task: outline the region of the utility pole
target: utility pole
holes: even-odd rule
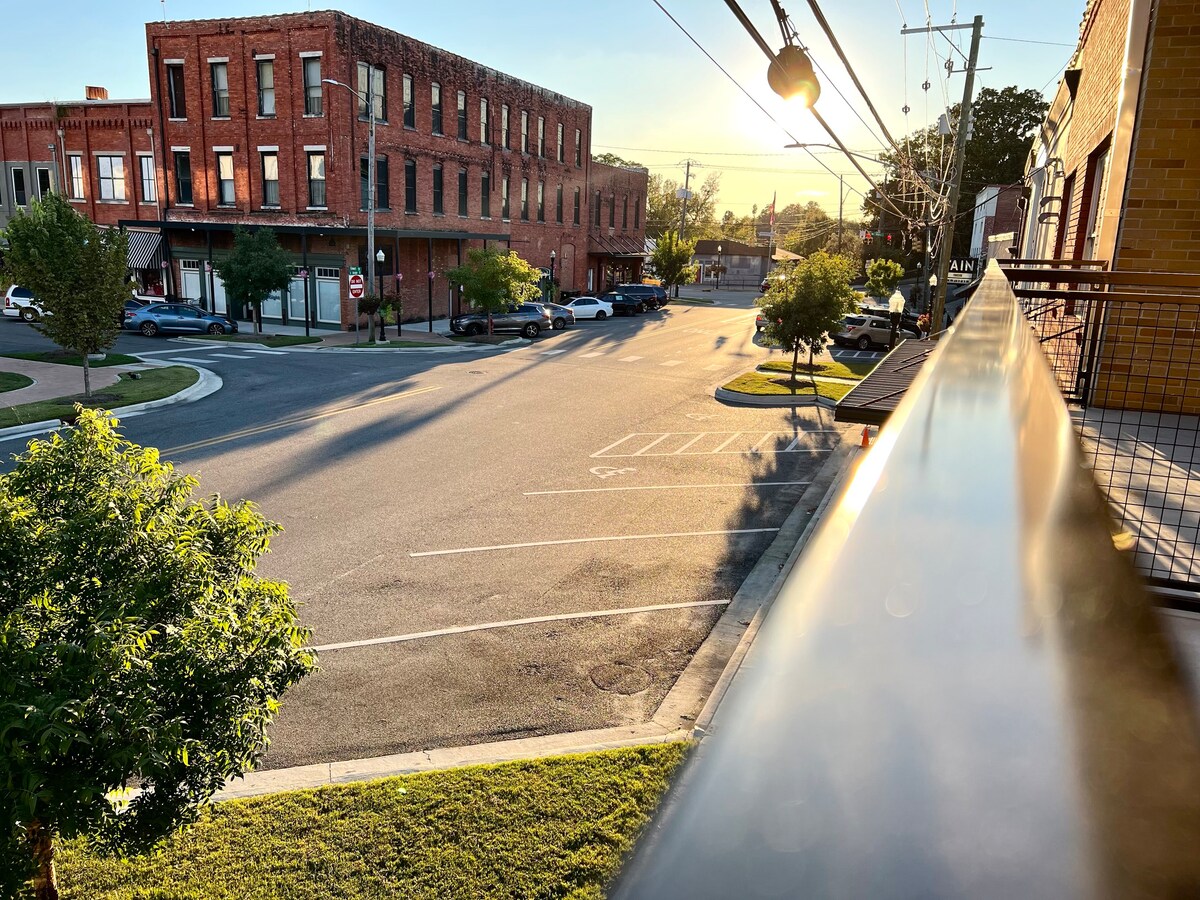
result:
[[[839,204],[838,227],[838,232],[837,251],[839,255],[842,251],[843,229],[843,188],[844,176],[839,174]]]
[[[690,178],[690,168],[693,161],[689,159],[685,161],[685,181],[683,189],[678,193],[682,200],[682,207],[678,239],[681,243],[684,239],[686,224],[687,205],[690,194],[689,188]],[[678,299],[680,286],[676,284],[674,296]]]
[[[983,23],[982,16],[976,15],[971,25],[951,25],[901,29],[902,34],[957,30],[972,28],[972,38],[968,62],[964,70],[965,74],[964,92],[959,117],[953,157],[953,175],[943,216],[941,245],[939,249],[936,291],[930,318],[930,336],[935,340],[942,329],[955,221],[962,178],[967,136],[970,119],[974,80]]]

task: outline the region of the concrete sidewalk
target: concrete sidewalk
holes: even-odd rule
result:
[[[82,367],[77,366],[0,357],[0,372],[18,373],[34,379],[34,385],[0,394],[0,404],[7,407],[53,399],[82,393],[84,388]],[[101,390],[118,382],[120,373],[141,368],[141,366],[113,366],[90,369],[90,380],[93,391]]]

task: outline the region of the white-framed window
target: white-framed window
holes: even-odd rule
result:
[[[280,207],[280,200],[278,160],[278,151],[264,151],[261,156],[263,204],[264,207]]]
[[[304,115],[311,116],[321,116],[323,112],[323,92],[321,80],[321,56],[302,56],[303,80],[305,95]]]
[[[141,191],[141,200],[145,203],[154,203],[157,199],[156,171],[153,157],[149,155],[138,155]]]
[[[28,205],[28,198],[24,168],[14,168],[12,172],[13,202],[14,206],[25,207]]]
[[[84,199],[84,170],[82,157],[77,155],[68,155],[69,178],[69,195],[71,199],[80,200]]]
[[[378,122],[386,122],[386,85],[385,70],[378,66],[373,66],[365,62],[358,62],[357,67],[358,89],[358,98],[357,102],[358,116],[362,119],[369,119],[366,99],[369,91],[373,98],[374,116]]]
[[[258,86],[258,115],[264,117],[272,117],[276,115],[275,100],[274,69],[274,59],[258,59],[257,64]]]
[[[236,203],[233,154],[229,152],[216,152],[218,191],[218,205],[225,206],[232,206]]]
[[[307,151],[307,158],[309,195],[309,207],[326,208],[326,186],[325,155],[324,151]]]
[[[210,62],[213,110],[213,118],[229,118],[230,112],[228,76],[228,62]]]
[[[123,157],[114,155],[99,155],[97,159],[99,182],[99,196],[101,201],[126,201],[124,161]]]
[[[47,167],[38,167],[35,171],[35,179],[39,198],[44,198],[53,191],[51,175],[51,170]]]

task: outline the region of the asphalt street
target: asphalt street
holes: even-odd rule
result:
[[[294,349],[254,356],[243,348],[123,336],[117,350],[164,360],[187,358],[221,375],[223,389],[200,401],[127,420],[125,434],[201,477],[201,492],[252,500],[284,529],[261,566],[263,574],[287,580],[320,649],[321,671],[287,696],[265,765],[277,767],[644,721],[652,714],[800,496],[838,435],[830,411],[735,408],[715,402],[713,388],[769,356],[755,337],[752,294],[717,306],[675,304],[637,318],[587,322],[514,349],[399,353]],[[26,349],[42,340],[22,324],[0,321],[0,352]],[[17,452],[21,444],[6,442],[0,453]]]

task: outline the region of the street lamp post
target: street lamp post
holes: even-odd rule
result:
[[[310,336],[310,310],[308,272],[307,268],[302,268],[299,273],[303,282],[304,304],[305,336]]]
[[[889,309],[891,324],[889,344],[889,350],[895,349],[900,324],[902,315],[905,305],[905,298],[901,291],[897,289],[893,293],[889,299]]]
[[[716,282],[716,289],[719,290],[721,270],[721,263],[722,245],[719,244],[717,248]]]
[[[323,83],[341,86],[349,91],[365,103],[368,111],[369,130],[368,145],[367,186],[367,263],[375,256],[375,215],[376,121],[373,97],[374,65],[368,65],[367,91],[365,95],[349,85],[334,79],[322,79]],[[356,344],[358,343],[358,333],[360,316],[358,298],[355,298],[355,322]]]
[[[378,294],[379,299],[382,305],[383,297],[383,265],[385,258],[385,253],[381,247],[375,254],[375,259],[377,272]],[[380,339],[386,340],[385,330],[386,326],[386,321],[382,312],[380,312]]]
[[[555,275],[556,253],[555,249],[550,251],[550,262],[549,283],[547,287],[547,296],[549,301],[553,302],[554,298],[553,293]]]

